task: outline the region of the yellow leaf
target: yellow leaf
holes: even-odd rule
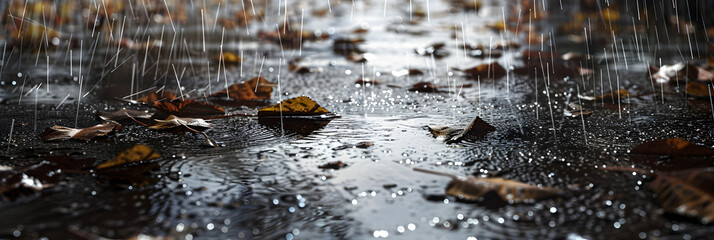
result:
[[[143,145],[135,145],[130,149],[126,150],[118,155],[114,158],[96,167],[96,169],[103,169],[122,165],[142,161],[146,161],[162,157],[147,146]]]

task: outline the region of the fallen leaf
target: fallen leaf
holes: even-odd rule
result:
[[[150,147],[143,145],[136,145],[122,152],[114,158],[108,161],[97,166],[96,169],[103,169],[110,168],[122,165],[144,161],[148,161],[154,159],[162,157],[153,151]]]
[[[199,102],[194,100],[188,99],[183,101],[178,99],[173,101],[159,101],[154,103],[153,106],[159,110],[160,110],[161,115],[174,115],[180,117],[185,117],[204,118],[208,117],[224,115],[226,110],[218,106],[211,104],[203,102]]]
[[[522,182],[500,178],[490,178],[462,177],[436,171],[418,168],[414,168],[414,170],[426,173],[443,176],[451,177],[453,179],[448,184],[446,188],[446,194],[461,199],[469,201],[483,201],[485,196],[490,192],[494,192],[504,201],[511,203],[533,202],[533,201],[562,196],[563,192],[557,188],[547,187],[541,187],[527,184]]]
[[[322,165],[318,166],[318,168],[323,169],[330,169],[337,170],[344,167],[348,166],[348,165],[340,161],[332,161],[334,162],[329,162]]]
[[[682,215],[699,218],[703,224],[711,223],[714,219],[714,188],[711,187],[711,183],[714,182],[714,168],[707,168],[703,169],[683,170],[675,172],[658,172],[655,179],[648,187],[657,193],[657,198],[662,206],[669,212],[676,213]]]
[[[697,82],[693,81],[690,81],[686,86],[686,91],[689,96],[703,98],[707,98],[711,97],[714,93],[714,88],[710,85]]]
[[[365,52],[359,48],[359,44],[363,43],[365,40],[361,38],[338,38],[333,41],[333,51],[338,54],[342,55],[361,54]]]
[[[305,96],[301,96],[294,98],[285,100],[278,104],[266,107],[258,111],[258,116],[284,116],[282,117],[291,116],[308,116],[327,115],[331,113],[328,111],[313,100]]]
[[[630,152],[632,154],[645,154],[660,155],[683,156],[705,156],[714,155],[714,149],[704,146],[694,144],[684,139],[678,138],[671,138],[664,140],[656,140],[643,143],[633,148]]]
[[[355,84],[364,85],[379,85],[383,83],[380,80],[367,78],[361,78],[356,80],[355,79]]]
[[[660,67],[652,66],[650,67],[649,74],[651,79],[659,83],[666,83],[672,81],[686,81],[687,78],[692,81],[698,79],[699,69],[695,65],[688,63],[686,64],[681,62],[673,65],[664,65]]]
[[[13,170],[12,168],[0,170],[0,196],[5,199],[14,200],[21,196],[34,193],[55,185],[61,181],[63,174],[70,173],[83,173],[94,164],[95,159],[91,158],[83,159],[77,159],[67,156],[48,156],[42,161],[38,163],[19,171]]]
[[[205,120],[200,118],[190,118],[178,117],[174,115],[169,115],[166,119],[160,120],[162,119],[156,119],[156,124],[152,125],[147,128],[157,130],[162,130],[169,129],[177,127],[185,127],[200,131],[201,130],[213,127],[213,125]]]
[[[226,64],[237,64],[241,63],[241,58],[238,56],[230,52],[223,52],[223,53],[216,56],[212,59],[216,62],[223,62]]]
[[[420,82],[413,84],[409,90],[409,91],[428,92],[438,92],[442,91],[438,88],[442,88],[453,89],[468,88],[474,86],[471,84],[465,84],[449,86],[439,85],[434,84],[430,82]]]
[[[176,99],[176,97],[172,92],[162,91],[160,95],[155,92],[151,92],[148,94],[136,100],[136,102],[142,102],[147,104],[152,105],[156,102],[161,101],[167,100],[170,101]]]
[[[443,43],[434,43],[432,45],[416,49],[415,48],[415,53],[419,55],[429,57],[434,56],[434,58],[438,59],[446,57],[450,55],[449,51],[444,47],[447,46]]]
[[[484,64],[474,67],[466,69],[458,70],[460,69],[454,69],[466,73],[468,78],[475,79],[479,79],[483,80],[490,79],[498,79],[506,75],[506,70],[499,64],[495,62],[488,64]]]
[[[554,60],[559,60],[563,58],[559,55],[560,54],[542,51],[538,51],[524,50],[522,55],[522,59],[525,63],[526,62],[532,61],[540,63],[542,59],[542,62],[551,62]]]
[[[575,103],[569,103],[567,108],[564,111],[564,115],[570,117],[578,117],[582,115],[587,116],[592,114],[592,111],[582,108],[579,104]]]
[[[666,172],[662,171],[655,171],[626,167],[608,167],[604,170],[609,170],[630,172],[634,172],[653,177],[655,178],[649,185],[649,189],[656,193],[658,201],[664,209],[668,212],[686,216],[698,218],[704,224],[708,224],[714,221],[714,188],[711,188],[711,183],[714,182],[714,168],[708,168],[690,169]]]
[[[408,76],[423,75],[423,73],[421,70],[415,69],[403,69],[399,70],[396,70],[392,71],[392,75],[396,77]]]
[[[268,81],[262,77],[255,77],[243,83],[234,84],[227,88],[218,92],[211,94],[212,97],[228,97],[238,101],[246,101],[261,100],[270,99],[273,89],[277,84]]]
[[[134,110],[130,109],[123,108],[113,112],[98,112],[97,117],[105,121],[115,121],[117,122],[128,119],[150,119],[153,115],[147,111]]]
[[[451,143],[460,141],[465,140],[474,140],[482,138],[489,132],[497,130],[496,128],[484,121],[480,117],[476,117],[465,129],[460,129],[448,127],[431,125],[427,126],[430,131],[435,137],[439,138],[443,138],[447,143]]]
[[[109,123],[100,124],[90,127],[82,129],[78,129],[61,126],[53,126],[48,128],[43,132],[41,136],[43,141],[67,140],[70,139],[89,141],[96,137],[100,137],[105,136],[121,128],[121,125],[115,122],[107,122]]]

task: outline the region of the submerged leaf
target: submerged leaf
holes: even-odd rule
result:
[[[136,145],[122,152],[114,158],[104,163],[97,166],[96,169],[104,169],[137,162],[150,160],[162,157],[147,146],[143,145]]]
[[[448,184],[446,188],[446,194],[452,196],[469,201],[482,201],[488,193],[493,192],[497,194],[501,199],[510,203],[517,203],[528,202],[561,196],[563,192],[557,188],[547,187],[541,187],[527,184],[522,182],[500,178],[493,178],[461,177],[445,173],[424,169],[414,168],[414,170],[431,174],[451,177],[453,179]]]
[[[693,144],[686,140],[679,138],[671,138],[664,140],[658,140],[646,142],[634,147],[631,151],[632,154],[646,154],[661,155],[684,156],[705,156],[714,155],[714,149],[703,146]]]
[[[106,136],[116,130],[120,129],[122,126],[115,122],[107,122],[109,123],[100,124],[90,127],[82,129],[78,129],[61,126],[53,126],[48,128],[43,132],[41,136],[43,141],[67,140],[70,139],[89,141],[96,137]]]
[[[259,116],[312,116],[330,114],[330,112],[328,111],[313,100],[305,96],[301,96],[294,98],[285,100],[278,104],[270,106],[264,108],[259,110],[258,115]]]

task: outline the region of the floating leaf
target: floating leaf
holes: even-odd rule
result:
[[[128,119],[150,119],[153,115],[147,111],[134,110],[130,109],[123,108],[113,112],[99,112],[97,115],[99,118],[105,121],[116,121],[116,122]]]
[[[710,85],[699,83],[700,82],[690,81],[686,86],[686,90],[687,94],[694,97],[707,98],[713,95],[714,95],[714,88]]]
[[[506,70],[499,63],[493,62],[494,63],[480,65],[472,68],[459,70],[460,69],[454,69],[466,73],[469,78],[485,80],[486,79],[498,79],[506,75]]]
[[[223,115],[225,114],[225,110],[218,106],[204,102],[200,102],[193,100],[188,99],[184,101],[179,100],[169,101],[162,101],[156,102],[152,105],[166,115],[173,115],[181,117],[206,118],[209,117]]]
[[[330,169],[337,170],[344,167],[348,166],[348,165],[340,161],[332,161],[334,162],[329,162],[325,164],[318,166],[318,168],[323,169]]]
[[[178,117],[173,115],[169,115],[166,119],[161,120],[157,119],[155,124],[148,127],[150,129],[158,130],[162,130],[169,129],[177,127],[181,127],[181,126],[200,130],[210,128],[214,125],[201,118],[188,118]]]
[[[137,162],[146,161],[162,157],[153,151],[150,147],[143,145],[136,145],[122,152],[114,158],[104,163],[97,166],[96,169],[104,169]]]
[[[490,178],[462,177],[445,173],[419,168],[414,168],[414,170],[431,174],[450,177],[453,179],[448,184],[446,188],[446,194],[452,196],[469,201],[483,201],[485,196],[491,192],[495,193],[504,201],[511,203],[520,203],[562,196],[562,191],[556,188],[548,187],[541,187],[527,184],[522,182],[500,178]]]
[[[484,121],[480,117],[476,117],[470,124],[467,128],[463,129],[458,129],[449,127],[429,125],[428,128],[433,135],[438,138],[444,138],[447,143],[451,143],[461,141],[466,139],[471,140],[479,139],[486,135],[489,132],[494,131],[497,129]]]
[[[95,159],[91,158],[83,159],[77,159],[67,156],[48,156],[43,161],[17,172],[11,168],[3,168],[0,172],[0,197],[12,200],[24,195],[31,194],[53,185],[61,181],[62,174],[71,173],[83,173],[94,164]]]
[[[255,77],[243,83],[234,84],[229,87],[228,88],[212,94],[211,96],[218,97],[228,97],[240,101],[244,101],[263,100],[268,99],[272,96],[273,87],[277,85],[277,84],[270,82],[265,79],[261,77]]]
[[[313,100],[305,96],[302,96],[294,98],[285,100],[278,104],[270,106],[264,108],[259,110],[258,116],[302,116],[312,116],[330,114],[330,112],[328,111]]]
[[[48,128],[43,132],[41,136],[43,141],[67,140],[70,139],[89,141],[96,137],[100,137],[105,136],[122,127],[117,122],[107,122],[109,123],[100,124],[90,127],[82,129],[78,129],[61,126],[53,126]]]
[[[643,143],[633,148],[629,153],[636,154],[668,155],[675,156],[705,156],[714,155],[714,149],[699,145],[695,145],[688,141],[680,138],[670,138],[665,140],[656,140]]]

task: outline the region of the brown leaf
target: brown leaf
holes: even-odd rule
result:
[[[114,158],[104,163],[97,166],[96,169],[104,169],[137,162],[146,161],[162,157],[147,146],[143,145],[136,145],[122,152]]]
[[[714,155],[714,149],[699,145],[695,145],[688,141],[680,138],[670,138],[665,140],[658,140],[645,142],[633,148],[629,153],[636,154],[668,155],[675,156],[705,156]]]
[[[99,112],[97,115],[99,118],[105,121],[114,121],[118,122],[124,120],[133,118],[134,119],[150,119],[153,115],[147,111],[134,110],[130,109],[123,108],[113,112]]]
[[[48,128],[43,132],[41,136],[43,141],[67,140],[70,139],[89,141],[96,137],[100,137],[105,136],[121,128],[121,125],[115,122],[107,122],[109,123],[100,124],[90,127],[82,129],[78,129],[61,126],[53,126]]]
[[[446,57],[450,55],[449,51],[445,49],[446,45],[443,43],[434,43],[434,44],[424,47],[416,49],[415,48],[415,53],[419,55],[429,57],[434,56],[434,58],[438,59]]]
[[[532,61],[537,62],[541,62],[541,60],[544,62],[550,62],[553,60],[559,60],[563,58],[558,54],[549,52],[541,51],[524,50],[522,56],[522,60],[525,62]]]
[[[214,125],[200,118],[186,118],[178,117],[173,115],[169,115],[166,119],[163,120],[157,119],[155,124],[147,128],[157,130],[162,130],[169,129],[177,127],[187,127],[198,131],[213,127]]]
[[[684,170],[673,172],[660,172],[656,174],[656,178],[648,187],[657,193],[657,197],[661,205],[669,212],[676,213],[682,215],[699,218],[703,224],[711,223],[714,219],[714,188],[711,187],[711,183],[714,182],[714,168],[706,168],[702,169]]]
[[[484,200],[484,196],[491,192],[495,193],[504,201],[511,203],[533,202],[533,201],[562,196],[562,191],[556,188],[548,187],[539,187],[534,185],[530,185],[522,182],[500,178],[492,178],[462,177],[445,173],[424,169],[414,168],[414,170],[431,174],[451,177],[452,181],[448,183],[445,194],[469,201],[480,201]]]
[[[318,166],[318,168],[323,169],[330,169],[337,170],[344,167],[348,166],[348,165],[340,161],[332,161],[334,162],[329,162],[325,164]]]
[[[216,62],[223,62],[226,64],[238,64],[241,62],[241,58],[238,56],[232,53],[228,52],[223,52],[222,55],[220,53],[219,55],[214,57],[213,60]]]
[[[326,115],[331,113],[328,111],[313,100],[305,96],[301,96],[294,98],[285,100],[278,104],[270,106],[264,108],[259,110],[258,114],[259,118],[261,116],[305,116]]]
[[[162,101],[166,100],[171,101],[175,99],[176,99],[176,97],[173,93],[165,91],[163,91],[160,95],[155,92],[151,92],[148,94],[136,100],[138,102],[142,102],[151,105],[158,101]]]
[[[429,125],[428,128],[433,135],[438,138],[444,138],[447,143],[451,143],[460,141],[465,140],[474,140],[482,138],[489,132],[497,130],[496,128],[484,121],[480,117],[476,117],[470,124],[467,128],[463,129],[459,129],[448,127]]]
[[[483,80],[490,79],[498,79],[506,75],[506,70],[499,64],[493,61],[493,63],[481,65],[467,69],[459,70],[467,74],[468,77],[472,79],[479,79]]]
[[[48,156],[41,162],[19,171],[16,171],[11,168],[0,170],[0,197],[12,200],[24,195],[33,193],[52,186],[61,181],[62,174],[71,173],[82,173],[86,171],[85,169],[91,167],[96,159],[91,158],[83,159],[77,159],[67,156]]]
[[[687,94],[690,96],[702,98],[708,98],[714,94],[714,89],[711,85],[699,83],[699,82],[692,81],[687,84],[686,89]]]
[[[166,115],[173,115],[181,117],[208,118],[206,117],[225,115],[225,110],[219,106],[203,102],[199,102],[194,100],[189,99],[184,101],[179,100],[169,101],[162,101],[156,102],[152,105]]]
[[[277,84],[269,82],[265,79],[261,77],[255,77],[243,83],[239,83],[231,85],[228,89],[225,89],[215,93],[211,94],[211,96],[216,97],[226,97],[226,96],[238,101],[246,101],[261,100],[270,99],[273,89]]]

